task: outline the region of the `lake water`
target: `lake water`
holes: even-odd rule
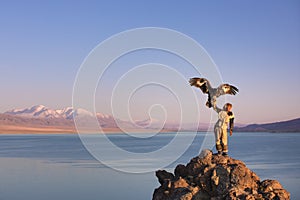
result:
[[[153,190],[159,186],[158,182],[153,172],[135,174],[117,171],[98,162],[84,147],[78,135],[0,135],[0,200],[22,200],[26,199],[35,200],[107,200],[117,199],[130,200],[139,200],[152,199]],[[234,133],[234,136],[229,138],[229,153],[231,157],[244,161],[248,167],[259,175],[263,179],[277,179],[291,194],[291,199],[300,199],[299,187],[300,183],[300,133]],[[137,153],[154,151],[171,142],[175,134],[165,133],[148,139],[130,138],[115,134],[109,136],[110,140],[120,147],[128,151]],[[198,154],[204,134],[199,133],[189,148],[178,160],[165,168],[172,171],[178,163],[187,163],[190,159]],[[191,137],[190,133],[184,133],[184,137]]]

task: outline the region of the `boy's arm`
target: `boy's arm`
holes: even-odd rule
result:
[[[230,119],[229,118],[229,122],[230,136],[231,136],[233,131],[234,125],[234,114],[232,112],[228,112],[228,115]]]
[[[218,108],[216,104],[213,104],[213,109],[218,113],[221,111],[223,110],[219,108],[219,106]]]

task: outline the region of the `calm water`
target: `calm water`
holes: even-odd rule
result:
[[[0,200],[22,200],[26,199],[35,200],[63,200],[67,199],[78,200],[109,200],[113,199],[134,200],[138,200],[151,199],[154,188],[159,186],[153,172],[140,174],[125,173],[113,170],[101,164],[91,156],[82,144],[77,135],[0,135]],[[300,134],[294,133],[234,133],[234,137],[229,137],[230,156],[244,161],[250,169],[254,171],[263,179],[278,179],[282,184],[291,194],[292,199],[300,199],[300,193],[299,189],[300,179]],[[146,139],[136,138],[129,138],[122,135],[113,135],[109,136],[111,141],[120,147],[128,151],[135,152],[150,152],[158,149],[169,143],[175,134],[164,134],[156,137]],[[203,139],[203,134],[199,134],[190,147],[176,162],[167,167],[168,170],[173,170],[177,163],[187,163],[190,159],[198,154],[201,142]],[[190,133],[185,133],[184,137],[191,137]]]

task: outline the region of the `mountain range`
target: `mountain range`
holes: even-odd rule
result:
[[[37,105],[27,108],[10,110],[4,113],[0,114],[0,133],[25,133],[46,132],[61,133],[76,132],[75,124],[73,119],[77,116],[83,117],[88,120],[95,115],[84,109],[74,109],[71,107],[60,109],[52,109],[42,105]],[[138,120],[133,122],[117,119],[110,115],[99,113],[95,113],[100,126],[104,132],[123,132],[118,126],[124,127],[128,130],[135,131],[149,131],[157,129],[161,127],[161,123],[155,119]],[[235,127],[235,131],[244,132],[300,132],[300,118],[293,120],[263,124],[238,125]],[[189,124],[183,124],[180,130],[185,131],[197,130],[200,131],[207,131],[210,124],[208,123],[201,123],[197,125],[194,123]],[[177,131],[179,126],[177,123],[166,123],[161,131]]]
[[[75,124],[73,119],[78,116],[82,119],[85,119],[79,122],[88,124],[88,120],[95,116],[94,114],[84,109],[74,109],[71,107],[60,109],[52,109],[43,105],[37,105],[27,108],[10,110],[0,114],[0,133],[4,133],[17,132],[24,131],[29,133],[32,132],[76,132]],[[150,131],[157,128],[160,124],[157,120],[153,119],[140,120],[133,122],[117,119],[110,115],[105,114],[101,113],[95,113],[96,117],[100,126],[104,132],[121,132],[119,125],[127,130],[136,131]]]
[[[75,116],[79,116],[88,118],[93,117],[93,114],[83,109],[74,109],[71,107],[60,109],[52,109],[42,105],[38,105],[28,108],[20,109],[16,109],[10,110],[0,115],[0,126],[1,124],[0,132],[4,133],[17,132],[55,132],[75,132],[76,130],[75,125],[73,120]],[[119,131],[116,121],[112,116],[100,113],[96,113],[97,118],[100,126],[104,128],[107,127],[112,130]]]
[[[69,107],[61,109],[54,109],[56,110],[47,107],[43,105],[37,105],[29,108],[20,109],[16,109],[10,110],[4,113],[5,114],[22,117],[37,118],[44,118],[48,119],[61,118],[71,120],[76,116],[80,115],[81,116],[88,116],[92,117],[94,115],[90,112],[80,108],[78,109],[74,109],[71,107]],[[96,113],[97,118],[106,119],[112,118],[112,116],[103,114],[101,113]]]
[[[234,130],[236,131],[243,132],[300,132],[300,118],[295,119],[286,121],[277,122],[261,124],[252,124],[242,127],[238,127]]]

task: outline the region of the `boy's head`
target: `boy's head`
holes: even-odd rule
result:
[[[231,111],[232,107],[232,104],[228,103],[227,103],[223,106],[223,110],[227,111]]]

